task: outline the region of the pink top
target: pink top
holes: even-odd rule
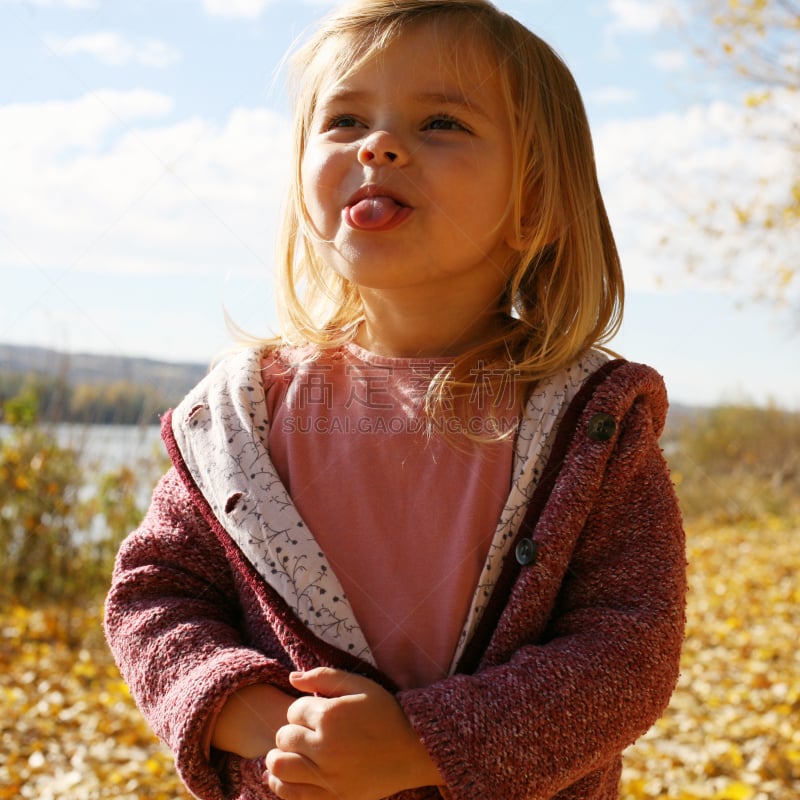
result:
[[[475,442],[464,437],[443,435],[441,424],[427,435],[423,406],[425,392],[433,375],[449,362],[445,359],[401,359],[378,356],[352,344],[302,364],[300,351],[283,351],[264,365],[264,380],[270,425],[269,444],[271,458],[298,511],[332,565],[365,634],[377,664],[403,688],[426,686],[447,675],[511,482],[513,435],[499,442]],[[492,401],[487,383],[478,375],[468,423],[475,432],[489,420]],[[510,390],[494,408],[501,425],[516,425],[517,419]]]

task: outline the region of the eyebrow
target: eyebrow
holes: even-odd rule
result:
[[[421,93],[416,96],[416,99],[426,102],[430,102],[434,104],[441,104],[453,107],[462,108],[488,119],[489,115],[481,105],[471,101],[461,92],[456,91],[447,93],[439,92],[431,92]]]
[[[462,93],[458,91],[446,92],[433,91],[431,92],[421,92],[413,96],[413,100],[432,105],[444,105],[453,108],[465,109],[486,119],[491,117],[482,106],[471,101]],[[343,87],[321,98],[321,103],[357,102],[363,100],[369,96],[369,92],[364,90],[349,89]]]

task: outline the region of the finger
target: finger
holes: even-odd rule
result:
[[[267,755],[265,762],[267,770],[265,779],[271,791],[284,800],[328,800],[336,796],[326,784],[315,764],[305,757],[292,753],[287,753],[273,748]]]
[[[314,761],[314,754],[319,742],[319,738],[314,731],[302,725],[290,723],[278,729],[275,736],[275,744],[277,749],[285,753],[295,753]]]
[[[282,800],[341,800],[341,798],[323,788],[306,784],[285,783],[271,774],[266,776],[265,780],[268,787],[272,793]]]
[[[274,748],[267,753],[265,764],[269,774],[274,776],[279,780],[288,784],[296,784],[319,785],[324,783],[320,776],[320,771],[313,761],[302,755],[294,752],[286,752],[278,748]]]
[[[330,698],[353,694],[359,694],[368,691],[374,682],[363,676],[327,667],[320,667],[304,672],[294,672],[290,674],[290,681],[295,688],[307,694],[316,694]]]
[[[294,701],[287,710],[286,715],[287,722],[294,725],[302,726],[311,730],[317,730],[321,718],[331,701],[327,698],[306,695]]]

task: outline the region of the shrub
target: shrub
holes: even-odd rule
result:
[[[92,478],[87,474],[77,448],[60,446],[53,430],[38,423],[38,398],[34,390],[27,389],[3,405],[3,413],[10,431],[0,439],[0,551],[0,601],[28,604],[57,603],[66,608],[97,597],[107,589],[114,556],[123,537],[138,524],[143,512],[137,502],[142,484],[152,481],[163,464],[153,456],[149,464],[121,467]]]
[[[666,450],[685,516],[726,524],[758,520],[766,516],[792,517],[800,513],[800,414],[769,406],[726,405],[704,410],[685,418],[666,441]]]
[[[61,599],[69,595],[72,569],[77,554],[74,533],[75,523],[80,513],[79,492],[83,483],[82,471],[75,452],[60,447],[55,440],[36,424],[37,402],[35,395],[28,393],[5,403],[5,418],[12,427],[12,433],[0,443],[0,544],[4,555],[0,572],[0,592],[10,592],[14,598],[33,600],[45,596]]]

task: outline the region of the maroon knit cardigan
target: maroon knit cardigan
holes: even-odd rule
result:
[[[443,795],[457,800],[611,800],[617,798],[622,752],[662,714],[676,683],[685,619],[685,546],[679,511],[658,441],[666,416],[666,396],[660,376],[646,366],[615,360],[594,373],[568,408],[519,535],[537,558],[521,567],[512,551],[483,620],[454,675],[425,688],[396,692],[397,699],[446,781],[447,789],[423,788],[396,794],[397,800],[432,800]],[[314,637],[252,567],[221,526],[190,477],[176,445],[167,414],[162,431],[174,465],[157,487],[147,516],[120,548],[106,605],[105,631],[118,665],[146,719],[173,752],[181,778],[196,796],[209,800],[259,800],[274,797],[263,783],[263,759],[247,760],[212,750],[210,760],[203,751],[202,730],[233,691],[265,681],[292,693],[287,673],[323,665],[358,671],[397,691],[385,674]]]

